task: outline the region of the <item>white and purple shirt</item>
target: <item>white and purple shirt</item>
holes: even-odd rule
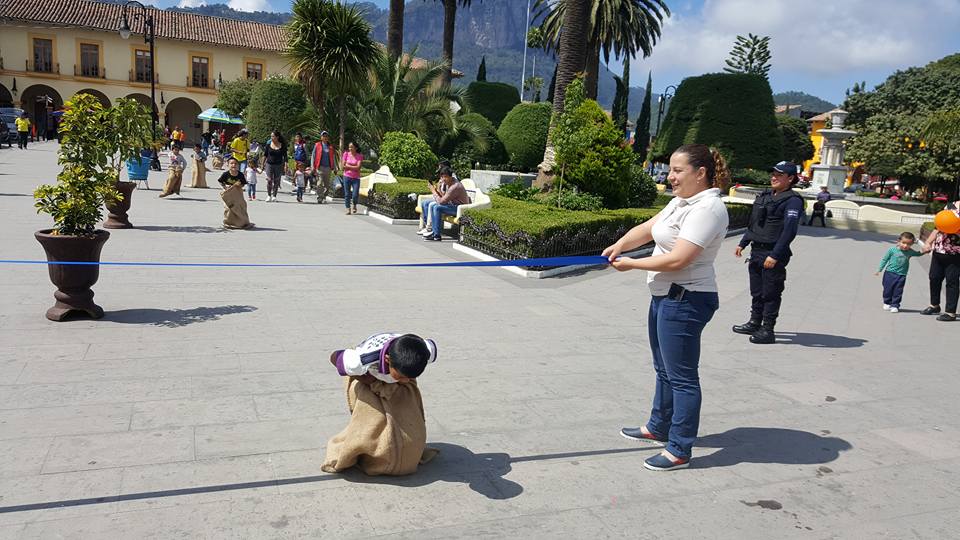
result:
[[[394,383],[398,382],[389,374],[389,369],[386,364],[386,355],[389,347],[393,340],[403,335],[398,333],[379,333],[371,336],[362,341],[356,348],[336,351],[336,368],[341,376],[361,376],[368,373],[381,381],[388,383]],[[427,363],[435,362],[437,355],[436,343],[430,339],[423,339],[431,353]]]

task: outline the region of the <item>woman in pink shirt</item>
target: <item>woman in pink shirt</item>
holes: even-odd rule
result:
[[[343,176],[344,200],[346,208],[346,214],[357,214],[357,202],[359,197],[360,177],[360,173],[363,157],[359,150],[358,145],[354,142],[350,142],[348,146],[348,150],[342,154],[341,161],[343,172]],[[351,197],[352,199],[352,211],[351,208]]]

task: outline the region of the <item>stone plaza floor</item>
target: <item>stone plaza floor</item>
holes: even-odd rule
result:
[[[913,262],[902,313],[883,312],[875,266],[893,238],[878,234],[804,228],[795,243],[776,345],[755,346],[729,328],[745,319],[749,300],[745,264],[731,255],[738,239],[728,239],[717,261],[722,306],[704,333],[701,372],[704,395],[700,433],[691,469],[668,473],[646,471],[641,461],[659,450],[621,438],[618,429],[645,421],[655,383],[646,336],[647,291],[644,274],[597,270],[561,278],[529,281],[499,269],[330,269],[102,267],[95,292],[106,318],[54,323],[43,318],[54,291],[44,266],[0,266],[0,538],[516,538],[955,538],[960,522],[959,324],[938,322],[917,312],[927,304],[926,258]],[[467,260],[447,242],[423,243],[410,226],[389,226],[364,216],[344,216],[342,205],[297,204],[288,193],[278,203],[250,202],[254,231],[224,231],[217,189],[183,189],[183,198],[157,199],[163,176],[153,172],[151,191],[135,190],[130,216],[137,229],[113,231],[103,251],[104,261],[360,263]],[[436,338],[440,358],[421,379],[430,445],[442,450],[438,458],[407,478],[321,473],[325,442],[348,422],[341,380],[326,361],[329,353],[379,331],[405,331]],[[56,177],[56,144],[39,142],[25,151],[0,149],[1,259],[43,259],[34,231],[51,226],[49,216],[35,214],[31,191]]]

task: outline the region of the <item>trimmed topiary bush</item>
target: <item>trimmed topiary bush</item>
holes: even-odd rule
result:
[[[472,111],[480,114],[485,117],[498,127],[511,109],[521,102],[520,95],[516,87],[506,83],[477,81],[470,84],[467,89]]]
[[[294,130],[300,116],[306,108],[306,98],[304,88],[300,83],[277,77],[264,80],[256,84],[253,88],[246,111],[247,125],[252,140],[263,141],[268,140],[272,131],[276,129],[288,137]]]
[[[393,174],[398,177],[428,178],[435,170],[438,160],[437,156],[433,153],[428,144],[414,134],[401,132],[386,132],[380,148],[379,163],[388,166]]]
[[[535,169],[543,157],[552,110],[550,103],[523,103],[517,105],[509,112],[498,130],[497,134],[509,157],[509,163],[524,172]]]
[[[425,195],[430,193],[427,182],[421,179],[397,177],[397,183],[382,183],[374,184],[366,198],[361,198],[361,203],[367,206],[371,210],[382,215],[395,219],[416,219],[420,216],[416,212],[417,199],[416,195]],[[415,197],[409,197],[412,193]]]
[[[657,199],[658,193],[656,183],[653,179],[646,171],[643,166],[634,164],[631,168],[631,173],[630,182],[628,187],[627,206],[633,208],[644,208],[652,206]]]
[[[718,148],[732,168],[765,168],[781,160],[781,135],[777,128],[771,89],[766,79],[758,74],[710,74],[684,79],[671,102],[660,133],[651,149],[651,158],[656,161],[666,162],[674,150],[684,144],[699,143]]]

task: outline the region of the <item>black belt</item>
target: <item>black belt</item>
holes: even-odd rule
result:
[[[752,242],[751,247],[760,250],[771,250],[775,247],[776,243],[768,243]]]

